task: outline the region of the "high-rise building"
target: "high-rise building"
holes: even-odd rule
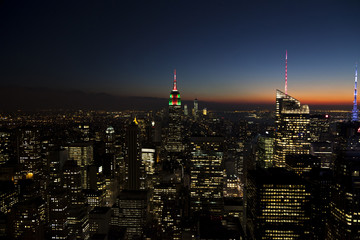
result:
[[[113,127],[111,126],[110,126],[106,129],[105,134],[105,153],[109,154],[113,154],[115,151],[115,131]]]
[[[5,213],[5,214],[9,212],[13,205],[17,203],[18,201],[18,190],[16,187],[16,186],[13,181],[7,180],[9,181],[0,181],[0,212]]]
[[[88,173],[87,169],[89,165],[93,164],[93,159],[94,161],[93,154],[93,146],[91,142],[82,142],[80,143],[74,143],[66,147],[68,151],[69,156],[68,154],[69,159],[75,160],[80,168],[81,172],[81,182],[83,189],[89,188],[88,187],[88,183],[87,181],[88,177]]]
[[[176,71],[175,69],[174,73],[174,77],[173,88],[170,94],[169,103],[169,121],[167,139],[166,145],[165,147],[168,152],[181,152],[184,148],[183,144],[182,143],[182,135],[181,131],[182,127],[181,119],[182,117],[181,100],[180,93],[177,88]]]
[[[81,175],[81,170],[80,168],[74,160],[69,160],[65,162],[63,170],[63,180],[62,178],[63,187],[67,192],[70,198],[69,201],[72,205],[81,205],[85,203],[85,198],[82,192]]]
[[[286,155],[291,154],[310,154],[310,135],[308,127],[309,125],[309,115],[310,111],[308,105],[301,105],[300,101],[284,93],[277,89],[276,100],[276,109],[275,122],[276,126],[275,139],[274,156],[275,166],[280,167],[285,167],[285,159]]]
[[[111,216],[111,208],[109,207],[95,207],[89,214],[90,235],[91,236],[95,234],[101,234],[106,235],[109,233],[109,229]]]
[[[257,140],[257,160],[259,165],[265,168],[272,167],[274,162],[273,163],[274,152],[273,154],[274,148],[274,139],[273,137],[264,135],[265,136],[259,136]]]
[[[311,218],[311,199],[310,188],[304,180],[294,173],[288,171],[283,168],[256,168],[258,169],[249,171],[247,178],[247,227],[249,231],[249,239],[311,239],[311,226],[310,222]]]
[[[311,155],[318,157],[320,160],[321,168],[328,168],[332,169],[333,167],[333,161],[335,154],[334,155],[334,150],[333,143],[331,142],[313,142],[315,143],[311,143]]]
[[[187,116],[188,116],[188,107],[186,103],[184,106],[184,115]]]
[[[330,215],[328,219],[328,224],[327,239],[333,240],[338,239],[344,239],[348,240],[353,239],[360,239],[360,194],[359,196],[360,188],[360,158],[359,137],[357,137],[357,150],[347,151],[339,155],[335,163],[334,174],[334,180],[330,196],[331,196],[329,209]]]
[[[329,114],[311,114],[310,117],[309,129],[310,133],[310,141],[313,142],[327,142],[331,140],[330,123],[330,119],[331,119]]]
[[[85,240],[89,239],[89,211],[86,205],[81,205],[77,206],[74,206],[69,208],[68,222],[70,239],[83,239]]]
[[[114,212],[114,215],[111,220],[111,225],[120,227],[126,229],[125,234],[125,239],[133,239],[136,237],[141,237],[143,233],[143,229],[145,225],[146,221],[146,212],[148,202],[147,198],[148,198],[146,191],[140,190],[136,191],[124,190],[119,195],[116,204],[113,208]]]
[[[224,139],[221,137],[193,137],[191,140],[191,165],[190,172],[191,180],[190,184],[191,200],[191,210],[194,212],[198,211],[201,212],[210,212],[211,215],[215,215],[218,216],[223,214],[223,178],[224,174],[223,159],[223,151]]]
[[[70,196],[67,194],[66,190],[59,187],[55,185],[49,187],[47,197],[48,219],[48,236],[52,239],[68,239],[69,230],[68,225],[68,218],[70,202],[69,200]]]
[[[199,115],[198,111],[199,113],[198,104],[198,99],[197,98],[194,100],[193,115],[196,120],[198,117],[198,113]]]
[[[34,128],[26,128],[20,130],[19,154],[19,162],[23,167],[24,173],[26,174],[31,173],[34,177],[34,178],[38,179],[38,175],[42,173],[42,168],[43,168],[41,156],[40,134],[38,129]]]
[[[67,150],[63,149],[57,149],[53,151],[50,151],[47,157],[48,162],[48,166],[49,178],[51,184],[55,184],[60,185],[61,183],[61,179],[63,168],[64,165],[67,160],[68,156],[68,154]]]
[[[158,176],[156,180],[154,185],[152,201],[152,211],[154,218],[157,223],[159,229],[161,229],[161,233],[159,237],[163,239],[179,239],[181,230],[180,224],[181,216],[181,207],[185,207],[179,205],[179,199],[178,188],[180,184],[178,177],[174,174],[166,174]]]
[[[104,174],[109,178],[107,179],[114,178],[114,175],[115,177],[117,167],[116,162],[116,156],[115,139],[116,141],[115,135],[116,137],[114,128],[110,126],[106,129],[105,134],[105,153],[103,157],[103,163],[102,165]]]
[[[7,162],[13,157],[15,153],[15,149],[12,143],[13,135],[14,135],[13,132],[7,129],[3,129],[1,130],[0,131],[0,164],[3,164]]]
[[[38,240],[44,239],[44,234],[45,212],[45,202],[40,198],[34,198],[15,204],[13,207],[10,214],[10,226],[11,230],[10,231],[13,239],[40,239]]]
[[[141,161],[141,151],[138,126],[136,117],[127,128],[126,132],[125,141],[125,161],[126,183],[125,189],[130,190],[136,190],[145,189],[145,169]]]
[[[309,172],[314,169],[319,169],[320,167],[320,160],[318,157],[308,154],[291,154],[286,156],[285,165],[286,169],[290,171],[292,171],[299,175],[302,175]]]

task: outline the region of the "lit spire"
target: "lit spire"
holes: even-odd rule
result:
[[[177,91],[177,86],[176,73],[176,69],[174,69],[174,77],[173,90],[176,91]]]
[[[285,58],[286,62],[284,63],[286,63],[285,70],[285,93],[287,96],[287,49],[286,51],[286,60]]]
[[[352,121],[358,121],[358,117],[357,100],[357,64],[356,62],[355,75],[355,79],[354,94],[354,98],[352,114]]]

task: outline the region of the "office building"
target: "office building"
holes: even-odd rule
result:
[[[145,189],[145,180],[146,176],[145,172],[145,168],[141,161],[141,155],[140,138],[138,124],[136,118],[127,127],[125,139],[125,173],[126,177],[125,182],[125,189],[130,190],[136,190]]]
[[[70,196],[67,194],[66,190],[59,187],[55,185],[56,186],[51,186],[48,190],[47,201],[48,229],[47,234],[51,239],[68,239],[69,230],[68,225],[68,218],[70,202],[69,200]]]
[[[286,155],[293,154],[310,154],[310,133],[308,128],[309,124],[309,113],[310,113],[308,105],[301,105],[300,101],[278,90],[276,91],[276,106],[275,121],[276,127],[274,149],[274,158],[275,166],[280,167],[285,167],[285,161]]]
[[[111,212],[111,208],[109,207],[95,207],[91,212],[90,210],[89,216],[90,236],[92,236],[95,234],[100,234],[107,235],[109,232],[110,226]]]
[[[82,178],[81,173],[81,169],[77,164],[75,160],[69,160],[65,162],[63,172],[63,180],[62,178],[63,187],[67,192],[70,198],[69,200],[72,206],[73,205],[80,205],[85,204],[86,200],[82,191],[83,190],[81,180]]]
[[[93,146],[91,142],[82,142],[80,143],[75,143],[71,144],[68,146],[66,148],[68,152],[68,158],[72,160],[75,160],[77,164],[80,168],[81,176],[81,182],[83,189],[84,189],[88,188],[88,184],[87,182],[88,176],[88,171],[87,169],[89,165],[93,164]]]
[[[223,159],[223,149],[224,139],[221,137],[193,137],[191,140],[191,162],[190,175],[191,179],[190,183],[191,205],[191,210],[194,212],[208,212],[212,215],[221,216],[223,212],[223,178],[224,174]]]
[[[330,189],[331,193],[330,204],[329,209],[330,215],[328,219],[328,226],[327,239],[333,240],[338,239],[345,239],[347,240],[360,239],[360,194],[359,196],[360,188],[360,157],[359,140],[357,149],[351,151],[347,151],[339,155],[335,162],[334,175],[334,180],[332,188]]]
[[[123,190],[119,195],[116,204],[113,208],[115,213],[111,220],[112,225],[126,229],[125,234],[125,239],[133,239],[136,237],[141,237],[143,233],[143,229],[145,225],[146,221],[146,217],[148,202],[148,198],[147,191],[140,190],[136,191],[132,190]]]
[[[259,165],[265,168],[272,167],[273,167],[274,163],[273,158],[274,160],[274,139],[273,137],[264,135],[265,136],[259,136],[257,139],[257,161]]]
[[[248,176],[247,195],[247,227],[249,231],[249,239],[308,239],[312,236],[310,220],[311,220],[311,207],[310,203],[311,197],[310,189],[308,185],[304,180],[294,173],[288,171],[283,168],[256,168],[258,169],[249,171]]]
[[[40,198],[33,198],[16,204],[12,207],[11,212],[9,217],[10,219],[10,228],[11,236],[15,239],[37,239],[39,240],[44,239],[45,209],[45,202]]]

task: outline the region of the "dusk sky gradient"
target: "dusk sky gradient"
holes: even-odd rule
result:
[[[352,104],[353,96],[355,62],[359,61],[360,51],[360,1],[179,1],[175,0],[159,1],[18,1],[2,0],[0,4],[0,86],[13,85],[62,89],[77,89],[89,92],[102,92],[123,96],[142,96],[167,98],[171,90],[173,69],[177,69],[178,88],[183,99],[191,100],[196,97],[200,100],[239,103],[266,103],[275,102],[275,89],[284,90],[285,60],[285,50],[288,49],[288,93],[304,103],[329,104]]]

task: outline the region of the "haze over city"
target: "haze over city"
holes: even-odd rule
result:
[[[55,91],[79,90],[88,93],[104,93],[116,96],[133,96],[166,98],[171,87],[173,70],[177,68],[178,86],[184,100],[198,99],[204,101],[236,104],[261,103],[273,104],[275,100],[275,89],[284,89],[285,67],[285,51],[288,50],[288,83],[289,93],[306,104],[352,104],[355,64],[359,59],[360,45],[358,41],[360,37],[358,15],[360,5],[358,1],[172,1],[63,1],[59,2],[45,1],[0,1],[0,26],[3,36],[0,40],[0,85],[4,87],[26,87],[48,89]],[[38,91],[39,97],[46,91]],[[20,109],[22,103],[15,105]]]

